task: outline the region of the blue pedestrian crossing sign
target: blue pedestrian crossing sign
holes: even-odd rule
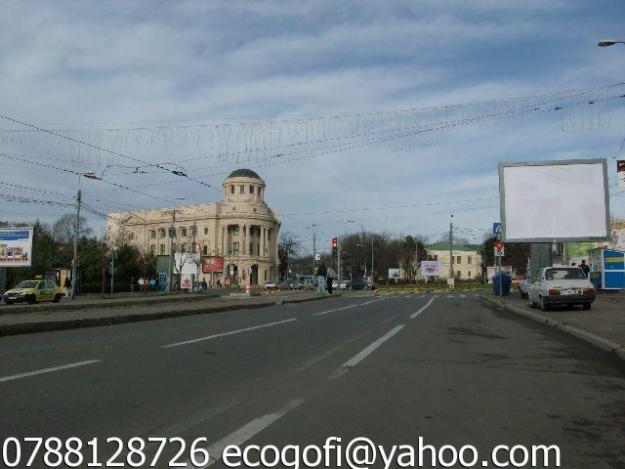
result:
[[[497,235],[502,233],[502,226],[500,222],[494,222],[493,225],[493,234],[495,234]]]

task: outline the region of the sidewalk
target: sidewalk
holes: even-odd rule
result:
[[[577,308],[573,309],[567,308],[556,308],[543,311],[537,308],[531,308],[527,300],[521,299],[518,292],[514,292],[508,297],[495,297],[491,292],[482,297],[495,304],[502,306],[511,311],[559,329],[589,342],[602,349],[616,354],[621,359],[625,360],[625,294],[617,293],[600,293],[588,312]]]
[[[28,333],[108,325],[212,313],[240,309],[259,308],[288,303],[298,303],[323,299],[331,296],[316,296],[314,292],[284,291],[265,295],[247,297],[243,296],[233,297],[228,296],[220,297],[203,294],[173,295],[166,297],[140,298],[133,302],[128,301],[132,299],[107,300],[103,299],[73,303],[70,309],[58,307],[63,303],[50,308],[6,315],[11,308],[3,308],[0,317],[0,336]],[[41,305],[34,305],[26,308],[33,308]]]

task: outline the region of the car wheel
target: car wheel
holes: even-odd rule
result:
[[[15,302],[8,300],[7,300],[4,302],[8,305],[11,305]]]
[[[63,295],[61,294],[57,294],[52,301],[55,303],[59,303],[60,302]]]
[[[541,296],[539,297],[540,307],[541,311],[547,311],[548,308],[543,296]]]
[[[583,306],[583,310],[590,310],[591,308],[591,303],[585,303],[581,306]]]
[[[29,304],[36,304],[37,301],[35,296],[33,295],[32,295],[28,297],[27,302]]]

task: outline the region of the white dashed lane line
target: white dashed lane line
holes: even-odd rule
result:
[[[42,369],[13,375],[10,376],[0,377],[0,382],[6,382],[34,376],[44,374],[80,367],[97,363],[102,360],[96,359],[94,360],[90,360],[72,363],[64,365]]]

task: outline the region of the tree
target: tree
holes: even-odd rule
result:
[[[286,231],[281,233],[278,245],[279,269],[279,274],[280,280],[286,280],[288,277],[289,262],[296,257],[301,247],[301,243],[293,233]]]
[[[68,243],[73,242],[75,230],[75,215],[71,214],[64,214],[53,224],[52,231],[54,238],[57,242],[64,242]],[[79,238],[92,236],[93,231],[87,224],[86,218],[82,216],[79,219]]]

